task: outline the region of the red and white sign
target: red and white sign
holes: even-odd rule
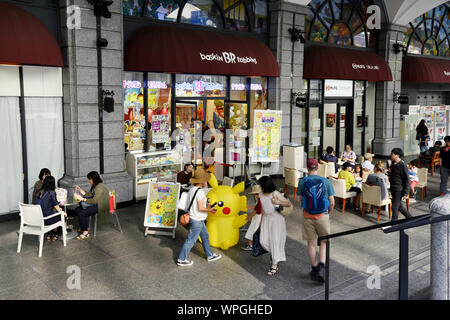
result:
[[[324,87],[325,87],[324,94],[325,97],[352,97],[353,95],[353,81],[351,80],[330,80],[326,79]]]

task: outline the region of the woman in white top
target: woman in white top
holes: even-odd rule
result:
[[[292,205],[290,201],[282,196],[276,189],[276,187],[272,180],[268,176],[264,176],[257,180],[263,191],[259,195],[262,206],[260,234],[260,242],[262,247],[270,253],[271,259],[271,268],[267,273],[268,277],[277,273],[278,269],[278,263],[282,261],[286,261],[285,251],[286,233],[286,225],[285,218],[276,210],[276,206],[288,207]]]
[[[346,145],[344,150],[341,155],[341,161],[346,162],[348,161],[354,164],[356,161],[357,157],[354,151],[352,150],[350,145]]]
[[[202,188],[207,187],[207,182],[210,178],[210,174],[202,169],[196,169],[194,176],[190,179],[190,183],[194,185],[189,191],[189,196],[190,202],[195,197],[189,212],[189,231],[188,236],[180,252],[177,265],[182,266],[189,266],[193,264],[193,260],[187,260],[187,256],[200,235],[202,241],[202,245],[208,261],[212,261],[220,259],[222,256],[213,252],[209,243],[209,235],[205,223],[205,221],[209,212],[216,212],[207,201],[206,193]]]

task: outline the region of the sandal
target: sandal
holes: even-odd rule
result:
[[[272,276],[276,274],[278,271],[278,267],[274,268],[275,267],[271,267],[271,268],[267,273],[268,276]]]
[[[55,234],[52,235],[52,240],[53,242],[59,240],[59,235],[55,233]]]
[[[90,234],[89,233],[85,234],[81,233],[83,234],[81,234],[75,238],[77,239],[75,240],[82,240],[86,239],[90,237]]]
[[[49,243],[51,241],[52,237],[50,233],[48,233],[46,237],[46,239]]]

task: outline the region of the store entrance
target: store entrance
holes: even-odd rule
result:
[[[338,158],[340,154],[344,149],[346,144],[350,144],[353,148],[353,105],[352,100],[340,100],[338,101],[326,101],[324,104],[324,111],[323,124],[324,132],[322,145],[323,153],[325,153],[328,146],[333,147]]]

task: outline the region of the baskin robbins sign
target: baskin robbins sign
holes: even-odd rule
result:
[[[208,54],[206,54],[199,52],[201,61],[215,61],[222,62],[228,64],[236,64],[238,63],[243,64],[252,63],[256,65],[258,63],[256,58],[252,57],[240,57],[235,54],[232,52],[221,52],[221,54],[212,53]]]

